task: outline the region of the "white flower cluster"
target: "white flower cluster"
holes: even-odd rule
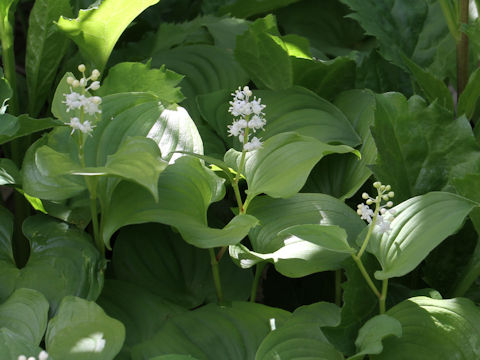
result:
[[[252,151],[261,148],[262,144],[261,140],[255,136],[250,139],[250,135],[249,131],[251,130],[255,133],[259,129],[263,129],[266,123],[264,116],[263,110],[266,106],[261,104],[261,99],[254,97],[251,101],[252,92],[247,85],[242,90],[240,86],[232,95],[234,100],[229,102],[230,106],[229,111],[233,116],[238,118],[233,121],[232,125],[228,125],[228,130],[229,136],[237,136],[243,145],[243,151]]]
[[[374,198],[369,196],[365,191],[362,195],[362,198],[366,200],[366,204],[361,203],[357,207],[357,214],[361,216],[361,219],[365,220],[370,224],[373,220],[376,226],[378,226],[380,233],[387,233],[391,230],[390,226],[395,214],[395,209],[386,209],[393,207],[393,202],[389,200],[394,197],[394,193],[391,189],[391,185],[383,185],[379,182],[375,182],[373,185],[377,190],[378,195]],[[369,205],[375,204],[377,211],[372,210]],[[381,205],[382,201],[386,201],[385,205]]]
[[[78,109],[83,110],[83,114],[94,115],[102,113],[99,106],[103,100],[98,96],[85,96],[89,90],[98,90],[100,87],[100,82],[96,80],[100,77],[100,72],[96,69],[94,69],[88,79],[85,75],[86,65],[80,64],[77,69],[82,73],[82,78],[79,80],[72,76],[67,77],[67,82],[70,86],[70,94],[64,94],[65,98],[64,104],[65,102],[67,108],[67,112]],[[88,134],[92,132],[94,127],[91,121],[87,120],[82,121],[77,117],[73,117],[70,122],[65,124],[72,128],[72,135],[76,129],[83,133]],[[89,81],[91,82],[89,86]]]
[[[42,350],[39,354],[38,356],[38,360],[47,360],[48,358],[48,354],[46,351]],[[18,360],[37,360],[36,358],[32,356],[27,358],[25,355],[19,355],[17,359]]]

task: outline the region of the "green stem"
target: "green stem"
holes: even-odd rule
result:
[[[341,286],[342,282],[342,270],[340,269],[335,271],[335,304],[340,307],[341,306],[342,298],[342,290]]]
[[[380,314],[384,314],[386,309],[386,302],[388,287],[388,279],[384,279],[382,282],[382,292],[380,297],[379,298],[379,308]]]
[[[259,282],[263,272],[263,270],[266,264],[266,262],[261,262],[256,265],[256,270],[253,284],[252,285],[250,298],[250,302],[255,302],[258,289]]]
[[[370,225],[367,234],[359,251],[356,256],[360,259],[367,247],[376,222],[377,217],[380,210],[380,202],[379,200],[376,204],[375,211],[374,211],[372,223]]]
[[[13,15],[15,9],[9,9],[9,13],[7,17],[8,18],[0,19],[0,36],[2,48],[2,57],[4,74],[9,83],[12,90],[12,95],[9,101],[9,114],[18,115],[19,111],[17,91],[16,80],[14,45],[14,39],[12,23],[14,19]]]
[[[363,264],[361,260],[357,255],[353,254],[352,255],[353,259],[357,265],[362,275],[373,292],[380,300],[381,294],[377,288],[370,277]]]
[[[468,54],[469,50],[468,39],[467,35],[462,31],[457,41],[456,49],[457,67],[457,99],[459,98],[462,92],[463,92],[468,81]],[[458,25],[464,24],[468,24],[469,18],[469,0],[460,0]]]
[[[216,258],[214,249],[212,248],[208,248],[211,260],[212,273],[215,287],[216,289],[217,300],[220,305],[223,304],[223,295],[220,277],[218,262]]]

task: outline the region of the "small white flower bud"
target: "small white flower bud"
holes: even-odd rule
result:
[[[380,212],[383,216],[387,211],[385,208],[381,208],[380,211]]]
[[[385,191],[386,187],[385,185],[381,185],[379,188],[379,189],[381,192]]]
[[[386,191],[390,191],[391,189],[391,185],[386,185],[385,189]]]
[[[75,78],[71,76],[68,76],[66,80],[67,82],[67,84],[72,85],[75,80]]]
[[[357,207],[359,209],[361,209],[363,205],[364,204],[358,204]]]
[[[362,198],[365,199],[369,199],[369,197],[368,193],[364,192],[362,195]]]
[[[250,87],[246,86],[243,89],[243,93],[248,97],[252,96],[252,91],[248,88]]]
[[[389,200],[389,196],[387,195],[383,195],[382,198],[384,201],[388,201]]]
[[[24,355],[19,355],[17,360],[27,360],[27,357]]]
[[[48,353],[46,351],[42,350],[39,354],[38,356],[38,360],[47,360],[48,358]]]
[[[378,188],[382,185],[381,182],[377,182],[379,181],[373,183],[373,187],[378,189]]]
[[[100,74],[99,70],[95,69],[94,69],[91,74],[90,79],[94,81],[98,79],[100,75]]]
[[[98,105],[102,103],[102,98],[98,96],[93,96],[91,99],[91,101]]]
[[[367,205],[369,205],[373,204],[373,200],[371,199],[367,199],[366,202]]]
[[[76,88],[80,86],[80,84],[79,80],[74,80],[71,85],[72,85],[73,88]]]
[[[79,64],[81,65],[78,65],[78,70],[83,73],[85,72],[86,68],[87,67],[83,64]]]
[[[388,207],[392,207],[393,206],[393,202],[392,201],[388,201],[390,202],[387,202],[386,206]]]
[[[388,194],[389,197],[392,198],[394,197],[394,192],[392,191],[391,190]]]
[[[357,209],[357,214],[360,215],[362,215],[362,211],[360,207]]]
[[[29,356],[27,360],[36,360],[35,357],[31,356],[30,358]]]
[[[80,86],[85,87],[85,86],[87,82],[88,81],[84,78],[81,78],[79,82]]]
[[[100,82],[98,81],[94,81],[89,87],[88,89],[94,90],[94,91],[99,89],[100,87]]]

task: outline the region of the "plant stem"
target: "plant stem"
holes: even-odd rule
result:
[[[358,253],[357,254],[357,258],[358,256],[359,260],[365,251],[368,245],[369,240],[373,231],[376,221],[380,208],[380,202],[379,200],[376,204],[375,211],[374,211],[372,223],[369,226],[369,228],[366,236]]]
[[[461,32],[459,38],[457,41],[456,49],[457,71],[457,102],[462,92],[463,92],[468,81],[468,39],[467,35],[463,32]],[[459,13],[458,26],[461,26],[461,24],[468,24],[469,16],[469,0],[460,0],[459,5]]]
[[[361,260],[357,255],[353,254],[352,255],[353,259],[357,265],[362,275],[373,292],[380,300],[381,296],[381,293],[380,293],[370,277],[363,264]]]
[[[18,115],[19,111],[17,91],[16,80],[14,45],[14,38],[12,25],[13,19],[14,9],[10,9],[7,19],[0,19],[0,34],[2,49],[2,58],[5,77],[7,79],[12,90],[12,95],[9,101],[9,114]]]
[[[384,314],[386,309],[385,305],[387,296],[388,286],[388,279],[384,279],[382,282],[382,291],[381,295],[379,299],[379,308],[380,314]]]
[[[255,302],[258,289],[259,282],[263,272],[263,270],[266,264],[266,262],[261,262],[256,265],[256,270],[253,284],[252,285],[251,293],[250,298],[250,302]]]
[[[217,254],[216,257],[217,262],[219,262],[223,256],[227,248],[227,246],[223,246]]]
[[[216,290],[218,304],[223,304],[223,294],[221,284],[219,269],[218,262],[216,258],[214,249],[212,248],[208,248],[211,260],[212,273],[213,277],[214,283]]]
[[[340,307],[341,306],[342,298],[342,290],[341,286],[342,280],[342,270],[340,269],[335,271],[335,304]]]

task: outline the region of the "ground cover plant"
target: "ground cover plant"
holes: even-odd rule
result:
[[[359,360],[364,359],[480,359],[480,343],[480,149],[478,120],[480,116],[480,23],[475,0],[101,0],[1,0],[0,5],[0,33],[2,64],[0,83],[0,347],[1,359],[78,360],[289,359]]]

